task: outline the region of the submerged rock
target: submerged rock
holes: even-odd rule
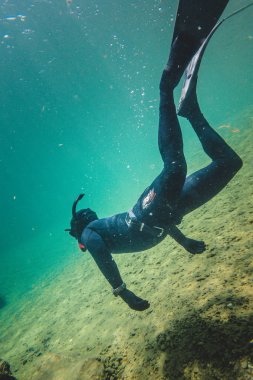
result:
[[[10,366],[8,362],[0,358],[0,380],[18,380],[13,376],[12,375]]]
[[[8,362],[7,362],[2,359],[0,359],[0,374],[11,374],[10,366]]]

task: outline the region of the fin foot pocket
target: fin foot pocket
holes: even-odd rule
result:
[[[160,90],[166,91],[166,87],[175,88],[180,80],[188,64],[194,55],[198,48],[200,43],[196,38],[182,31],[175,39],[172,44],[169,58],[165,68],[165,70],[167,73],[166,77],[167,77],[166,83],[161,83],[165,86],[160,86]]]

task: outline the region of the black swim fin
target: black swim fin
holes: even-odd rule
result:
[[[170,72],[170,78],[173,78],[170,84],[173,88],[177,85],[187,66],[196,52],[197,52],[203,42],[217,22],[229,0],[213,0],[209,1],[205,0],[179,0],[179,2],[173,36],[170,55],[168,62],[165,69]]]
[[[241,12],[249,7],[253,5],[253,3],[251,3],[237,10],[228,16],[223,19],[215,25],[209,34],[202,43],[200,47],[190,62],[186,69],[185,74],[185,81],[182,90],[177,111],[178,115],[183,117],[187,117],[189,115],[191,106],[193,101],[196,101],[196,87],[198,75],[199,68],[206,48],[211,38],[215,32],[221,25],[225,21],[235,15]]]
[[[180,0],[179,2],[173,36],[172,44],[179,34],[185,33],[194,37],[194,39],[199,41],[199,47],[202,42],[209,34],[219,19],[221,15],[229,1],[230,0]]]
[[[223,21],[222,21],[215,25],[215,26],[212,30],[208,36],[204,41],[188,65],[185,71],[185,79],[180,98],[179,103],[177,110],[177,114],[180,116],[185,117],[189,116],[194,101],[197,101],[196,96],[196,88],[199,68],[202,60],[203,55],[208,43],[215,31],[216,31]]]

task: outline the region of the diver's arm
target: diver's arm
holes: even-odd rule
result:
[[[101,236],[96,232],[88,228],[86,228],[82,234],[81,238],[81,242],[85,245],[95,261],[98,267],[104,276],[113,288],[119,287],[123,282],[117,266],[109,250],[103,240]]]
[[[142,311],[146,309],[150,306],[148,301],[144,300],[137,296],[127,288],[121,277],[118,267],[102,238],[99,234],[92,230],[86,228],[83,233],[81,239],[81,243],[85,245],[89,251],[96,263],[102,273],[107,280],[113,288],[113,294],[116,296],[120,296],[128,305],[131,308],[138,311]]]
[[[205,244],[203,241],[199,241],[192,239],[186,237],[175,225],[171,225],[168,229],[167,232],[174,240],[182,246],[189,252],[193,254],[196,254],[204,252],[206,248]]]

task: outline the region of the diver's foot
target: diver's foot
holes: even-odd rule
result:
[[[149,308],[150,306],[149,302],[148,301],[136,296],[134,293],[127,289],[124,289],[124,290],[120,292],[119,296],[126,302],[131,309],[138,311],[143,311]]]

